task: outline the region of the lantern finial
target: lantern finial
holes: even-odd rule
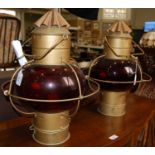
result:
[[[68,23],[56,9],[52,9],[50,10],[46,13],[39,19],[35,22],[35,25],[39,27],[42,25],[49,27],[51,26],[55,26],[62,27],[64,26],[68,28],[70,25]]]

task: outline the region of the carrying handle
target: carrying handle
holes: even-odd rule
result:
[[[19,74],[20,70],[21,72],[23,68],[31,64],[32,62],[36,60],[40,60],[42,59],[50,53],[52,49],[53,49],[64,40],[68,39],[68,35],[63,35],[63,38],[54,45],[53,45],[41,56],[37,58],[34,58],[34,60],[32,60],[22,66],[19,67],[14,73],[12,77],[10,82],[9,89],[4,91],[5,96],[9,96],[10,102],[13,108],[18,112],[25,115],[35,115],[35,112],[28,112],[20,110],[14,103],[12,99],[13,98],[25,101],[40,102],[64,102],[73,101],[77,100],[78,101],[77,106],[75,110],[70,116],[73,117],[77,112],[79,108],[80,104],[80,100],[91,96],[95,94],[99,91],[99,85],[95,82],[94,82],[97,86],[97,91],[96,89],[93,93],[83,96],[82,93],[80,82],[80,81],[76,72],[74,68],[68,63],[62,62],[65,64],[69,66],[73,72],[77,81],[78,85],[79,92],[79,96],[75,98],[68,99],[56,100],[43,100],[31,99],[22,97],[12,94],[12,90],[13,82],[17,74]]]
[[[27,115],[33,115],[36,113],[34,112],[26,112],[21,110],[13,103],[12,96],[13,96],[11,92],[12,92],[12,88],[14,79],[17,74],[25,67],[33,62],[35,60],[40,60],[47,56],[51,51],[52,50],[57,46],[63,41],[67,39],[68,39],[68,35],[63,35],[63,38],[54,45],[53,45],[48,49],[46,51],[43,55],[35,58],[35,57],[34,55],[30,55],[24,54],[25,56],[34,58],[34,60],[33,59],[25,64],[19,67],[14,73],[11,79],[10,83],[9,90],[5,90],[4,93],[5,96],[9,96],[9,99],[12,106],[16,111],[22,114]]]
[[[122,55],[119,54],[119,56],[111,46],[109,43],[109,42],[106,36],[105,35],[105,39],[104,39],[106,44],[107,44],[110,49],[112,52],[116,57],[120,57],[124,58],[127,57],[125,58],[130,58],[130,56]]]
[[[142,67],[141,67],[139,62],[138,64],[138,58],[133,55],[131,55],[131,57],[136,63],[136,73],[138,68],[139,68],[141,77],[141,79],[142,80],[138,81],[137,80],[133,82],[136,84],[137,82],[141,83],[144,82],[148,82],[152,80],[152,77],[148,74],[142,71]],[[146,79],[144,79],[143,74],[148,78]],[[135,76],[136,76],[136,75],[135,74]]]
[[[24,53],[25,56],[31,58],[35,60],[40,60],[47,56],[51,51],[52,50],[62,42],[65,40],[66,40],[70,37],[67,35],[63,35],[62,39],[57,42],[57,43],[53,45],[48,49],[44,52],[46,53],[42,53],[44,54],[40,56],[30,55],[32,54],[26,54]]]
[[[122,55],[118,55],[115,51],[111,46],[108,41],[107,37],[105,35],[105,41],[108,46],[114,55],[118,57],[127,57],[128,59],[129,56]],[[144,55],[145,52],[144,51],[136,42],[132,40],[132,43],[142,52],[140,53],[132,53],[131,55],[137,56],[140,55]]]
[[[140,55],[144,55],[145,53],[143,49],[134,41],[132,39],[133,44],[142,52],[140,53],[141,52],[137,53],[132,53],[132,55],[136,56]]]

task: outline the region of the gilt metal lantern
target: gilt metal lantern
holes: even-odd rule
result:
[[[149,75],[154,76],[155,74],[155,58],[154,54],[155,50],[155,31],[153,28],[151,31],[145,32],[145,29],[144,30],[145,33],[142,36],[139,43],[140,43],[141,47],[145,50],[145,54],[144,57],[140,57],[140,61],[141,61],[143,65],[142,66],[143,68]],[[154,25],[154,22],[153,23]],[[151,29],[151,26],[150,27]]]
[[[5,94],[9,96],[10,101],[13,107],[19,112],[23,114],[29,115],[33,115],[33,139],[39,143],[45,145],[56,145],[61,144],[68,140],[70,135],[69,130],[70,118],[75,115],[80,105],[80,100],[87,98],[97,93],[99,90],[98,84],[91,81],[87,79],[83,73],[76,64],[71,61],[70,54],[70,48],[71,44],[70,37],[70,33],[67,28],[68,24],[56,10],[51,10],[42,17],[36,23],[37,27],[32,33],[32,50],[33,60],[29,62],[17,69],[12,78],[9,85],[9,90],[5,89]],[[18,107],[19,104],[21,108]]]
[[[126,96],[132,87],[134,85],[138,83],[147,81],[151,80],[151,76],[142,73],[142,70],[139,63],[138,64],[138,59],[133,55],[131,54],[132,48],[132,38],[130,34],[131,30],[128,26],[124,21],[120,21],[115,23],[114,23],[110,29],[109,28],[108,33],[105,38],[105,42],[104,55],[102,55],[94,60],[90,67],[89,74],[89,76],[100,84],[102,93],[102,100],[98,108],[98,111],[102,114],[110,116],[121,116],[125,114],[126,110]]]

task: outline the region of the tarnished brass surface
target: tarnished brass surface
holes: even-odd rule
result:
[[[109,35],[107,36],[107,40],[110,46],[114,51],[114,52],[110,49],[108,45],[105,42],[105,57],[108,59],[129,59],[131,54],[132,46],[132,39],[129,34],[112,34],[114,35]],[[115,51],[116,55],[114,53]]]
[[[40,35],[38,34],[45,35],[58,35],[62,36],[62,34],[66,35],[70,35],[70,33],[66,27],[51,26],[49,27],[45,26],[41,26],[41,27],[36,28],[32,31],[32,35],[36,34]]]
[[[69,131],[69,126],[70,120],[69,115],[69,111],[66,111],[62,112],[49,114],[47,113],[43,113],[37,112],[34,118],[33,122],[34,130],[33,139],[37,142],[44,145],[56,145],[61,144],[68,140],[70,136]]]
[[[71,44],[70,37],[70,33],[66,28],[62,27],[59,27],[61,28],[54,26],[50,27],[42,27],[37,29],[32,32],[32,53],[35,57],[39,57],[43,55],[52,47],[54,48],[50,50],[49,54],[42,59],[40,60],[36,60],[35,63],[46,65],[61,65],[65,63],[63,62],[68,62],[70,57],[70,50]]]
[[[105,91],[106,90],[102,91],[102,100],[99,106],[98,110],[101,114],[111,116],[121,116],[125,114],[126,100],[126,98],[127,92],[123,91],[125,92],[121,92]]]

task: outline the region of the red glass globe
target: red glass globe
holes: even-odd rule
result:
[[[95,79],[102,80],[102,82],[99,82],[102,89],[106,90],[117,91],[122,91],[129,90],[133,85],[136,69],[136,64],[134,61],[128,60],[118,60],[106,59],[102,57],[103,58],[98,59],[97,63],[95,63],[91,70],[90,76]],[[140,71],[138,67],[137,70],[137,80],[140,80]],[[125,82],[129,82],[130,83],[125,83]],[[124,83],[121,82],[123,81]]]
[[[55,100],[70,99],[79,97],[79,89],[78,85],[77,80],[73,71],[69,66],[65,65],[52,65],[54,66],[42,65],[35,64],[23,68],[23,78],[20,86],[19,86],[14,82],[12,89],[12,93],[18,96],[30,99],[51,100]],[[66,110],[71,109],[77,104],[77,100],[73,101],[63,102],[49,102],[51,103],[43,102],[35,102],[22,100],[14,101],[27,109],[34,109],[35,111],[48,112],[57,112]],[[85,95],[89,92],[88,87],[87,81],[82,71],[76,66],[72,66],[76,73],[79,79],[82,90],[82,94]]]

